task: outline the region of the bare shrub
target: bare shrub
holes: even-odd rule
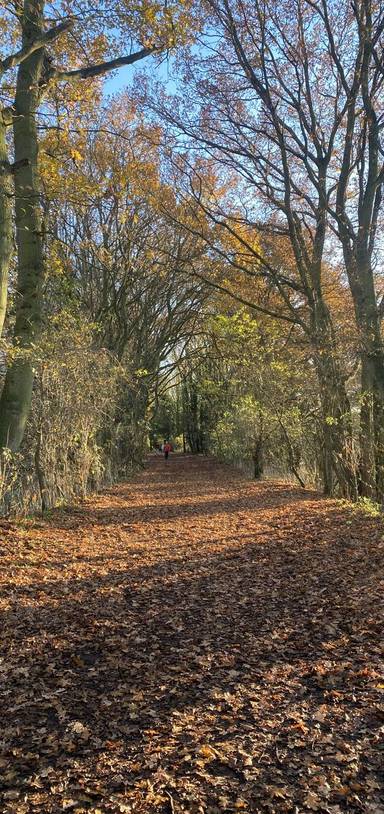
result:
[[[114,409],[119,382],[119,369],[113,357],[106,350],[96,347],[94,327],[65,311],[51,319],[36,350],[35,363],[35,382],[31,414],[23,446],[19,455],[13,456],[9,450],[4,451],[1,466],[0,508],[7,513],[25,513],[40,507],[44,510],[71,499],[76,495],[84,497],[89,490],[95,490],[114,477],[111,448],[117,442],[114,438]]]

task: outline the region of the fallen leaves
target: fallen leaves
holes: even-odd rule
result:
[[[204,744],[199,750],[199,754],[203,757],[209,760],[215,759],[217,756],[217,752],[209,746]]]
[[[381,762],[384,719],[382,609],[383,583],[383,529],[378,519],[355,517],[351,523],[347,508],[283,484],[253,483],[205,458],[174,458],[165,472],[162,461],[154,461],[135,483],[122,484],[74,508],[53,514],[47,522],[27,522],[25,527],[7,525],[0,558],[2,629],[0,673],[3,716],[0,811],[5,814],[56,814],[61,811],[92,814],[231,814],[306,814],[382,814],[384,807]]]

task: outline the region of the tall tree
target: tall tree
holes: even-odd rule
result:
[[[354,488],[354,475],[350,470],[351,420],[340,355],[322,284],[322,264],[332,245],[330,233],[341,242],[359,330],[363,397],[361,419],[361,489],[371,495],[382,493],[383,359],[380,323],[381,310],[373,269],[376,233],[381,211],[383,172],[381,157],[384,11],[381,4],[366,0],[351,4],[346,0],[272,0],[249,2],[234,0],[208,0],[203,5],[207,14],[201,53],[187,54],[188,64],[184,74],[197,102],[193,105],[174,104],[165,117],[226,170],[233,170],[243,182],[244,217],[250,224],[272,222],[276,232],[288,235],[296,262],[296,303],[304,297],[310,313],[309,328],[324,399],[324,438],[329,450],[326,481],[332,480],[330,466]],[[277,273],[272,276],[281,296],[293,303],[286,280]]]
[[[82,6],[70,8],[74,15],[51,29],[47,28],[47,18],[57,14],[54,8],[45,4],[44,0],[24,0],[23,4],[16,3],[15,11],[20,31],[20,48],[15,54],[2,61],[3,73],[18,65],[15,96],[10,115],[3,114],[1,127],[11,122],[13,127],[16,237],[18,260],[18,272],[16,290],[16,316],[14,340],[17,352],[9,365],[0,401],[0,447],[7,446],[16,451],[21,444],[29,411],[33,382],[32,352],[41,328],[42,300],[41,295],[44,270],[42,235],[42,222],[36,117],[39,106],[51,87],[61,82],[70,83],[94,78],[125,65],[130,65],[169,45],[174,41],[175,32],[173,8],[164,9],[164,16],[157,6],[143,4],[139,14],[130,12],[129,7],[119,3],[106,6],[101,2],[89,7],[89,21]],[[79,34],[88,60],[85,66],[61,69],[56,67],[47,49],[48,44],[68,33]],[[0,188],[4,203],[0,234],[3,238],[0,248],[0,268],[2,287],[0,295],[0,304],[4,310],[7,268],[10,252],[10,216],[7,181],[3,178]],[[144,46],[127,54],[111,55],[110,59],[94,60],[97,51],[96,42],[106,54],[113,48],[121,48],[125,37],[134,45],[140,36],[147,40]],[[64,63],[79,58],[71,48],[65,50],[65,41],[58,55]],[[0,149],[4,152],[4,138],[0,138]],[[112,33],[108,39],[108,28],[112,24]]]
[[[335,4],[322,0],[311,5],[316,13],[326,46],[335,87],[338,91],[339,117],[343,114],[339,136],[335,140],[338,160],[333,168],[334,188],[328,199],[328,209],[342,247],[345,266],[348,277],[360,339],[362,404],[361,409],[361,465],[362,487],[364,494],[382,500],[384,493],[384,347],[382,337],[383,302],[375,269],[378,248],[377,241],[378,225],[382,224],[382,195],[384,179],[383,144],[382,136],[384,119],[383,86],[384,9],[381,3],[365,0],[351,4]],[[340,121],[335,117],[334,130]]]

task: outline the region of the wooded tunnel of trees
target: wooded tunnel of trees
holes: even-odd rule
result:
[[[361,496],[382,503],[384,490],[383,200],[384,166],[384,2],[369,0],[184,0],[174,2],[107,0],[5,0],[1,3],[0,252],[1,392],[0,402],[1,508],[3,513],[44,509],[118,479],[143,461],[148,449],[168,438],[180,452],[209,453],[242,466],[255,478],[272,473],[355,500]]]

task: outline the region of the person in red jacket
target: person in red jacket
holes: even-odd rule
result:
[[[164,440],[163,447],[163,451],[165,460],[168,460],[169,454],[171,452],[172,448],[170,444],[167,440]]]

